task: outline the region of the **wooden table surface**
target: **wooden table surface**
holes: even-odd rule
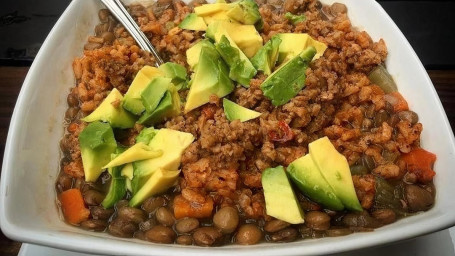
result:
[[[27,67],[0,67],[0,159],[3,160],[3,156],[6,139],[11,116],[14,108],[15,103],[23,81],[29,68]],[[438,93],[453,128],[455,124],[455,70],[429,70],[428,72]],[[20,243],[10,240],[0,233],[0,255],[8,256],[17,255],[21,245]]]

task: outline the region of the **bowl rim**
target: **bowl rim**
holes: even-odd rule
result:
[[[0,222],[0,226],[4,234],[11,239],[36,244],[44,245],[67,250],[103,254],[124,254],[126,249],[131,253],[144,254],[144,245],[133,240],[117,239],[109,239],[113,246],[107,247],[97,247],[101,241],[106,242],[104,238],[79,237],[68,243],[69,236],[56,237],[52,232],[31,230],[20,226],[11,221],[6,214],[6,197],[8,193],[8,188],[7,184],[13,175],[11,157],[11,152],[16,152],[17,145],[13,143],[20,136],[19,129],[15,129],[20,123],[25,111],[23,107],[27,92],[31,86],[32,77],[44,54],[50,46],[50,42],[63,22],[66,16],[76,4],[77,0],[72,0],[50,32],[43,44],[24,81],[15,106],[9,127],[5,149],[0,184]],[[262,255],[295,255],[301,253],[317,254],[321,248],[316,246],[310,246],[306,252],[300,251],[305,245],[298,242],[283,245],[269,244],[261,244],[247,247],[231,246],[218,247],[209,249],[194,246],[190,247],[175,245],[170,246],[148,243],[146,247],[155,254],[162,255],[208,255],[212,253],[219,255],[230,255],[234,250],[237,255],[254,255],[260,250]],[[398,232],[390,231],[387,237],[379,237],[379,233],[370,233],[371,238],[356,246],[338,239],[328,238],[333,240],[333,246],[324,248],[324,253],[333,253],[381,245],[386,243],[395,242],[430,233],[451,227],[455,224],[455,210],[438,219],[438,222],[433,222],[431,226],[411,224],[412,229],[403,229]],[[433,85],[427,73],[415,52],[403,34],[379,3],[373,0],[369,0],[390,24],[402,43],[412,54],[413,61],[418,63],[419,72],[422,72],[425,78],[424,84]],[[447,143],[455,150],[455,139],[446,114],[434,87],[430,87],[431,92],[437,101],[437,106],[433,106],[442,114],[444,125],[451,136]],[[361,232],[350,236],[360,236]],[[119,247],[126,248],[119,252]]]

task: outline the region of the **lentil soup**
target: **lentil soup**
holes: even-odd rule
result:
[[[218,246],[233,243],[248,245],[262,242],[290,242],[302,239],[342,236],[357,232],[371,231],[410,215],[430,209],[434,205],[435,191],[432,166],[437,157],[421,148],[419,139],[423,128],[416,113],[409,109],[405,99],[401,96],[384,65],[387,55],[386,43],[382,39],[374,43],[366,31],[359,31],[352,27],[346,6],[339,3],[324,5],[314,0],[258,0],[257,4],[261,22],[260,26],[255,25],[264,44],[273,40],[274,36],[285,33],[305,34],[325,45],[326,49],[320,57],[313,59],[301,73],[304,78],[304,87],[285,103],[277,106],[262,88],[269,74],[260,68],[245,87],[236,81],[231,93],[224,96],[210,95],[207,103],[188,111],[183,111],[184,99],[177,113],[153,124],[154,129],[178,131],[192,136],[193,140],[182,151],[177,168],[181,171],[174,182],[165,190],[147,197],[135,206],[131,204],[134,197],[134,177],[131,181],[132,190],[122,182],[123,195],[106,208],[105,201],[113,189],[115,168],[103,168],[101,174],[94,180],[87,181],[81,149],[80,135],[90,124],[85,119],[94,112],[114,89],[124,96],[144,66],[154,66],[154,59],[151,54],[140,49],[122,25],[105,9],[99,11],[99,23],[94,29],[94,35],[89,36],[82,56],[74,60],[73,67],[76,83],[67,96],[68,109],[65,114],[66,132],[60,143],[62,152],[61,168],[56,185],[57,196],[65,219],[68,223],[96,232],[107,232],[115,237],[134,238],[159,243],[205,246]],[[263,171],[279,166],[288,167],[304,156],[313,154],[308,145],[326,136],[349,165],[349,176],[361,210],[344,209],[336,210],[301,190],[298,184],[290,185],[303,219],[300,223],[292,223],[270,215],[269,202],[264,186]],[[188,74],[195,69],[187,59],[188,50],[206,37],[203,31],[183,29],[178,26],[196,7],[205,5],[204,1],[195,1],[188,5],[180,1],[159,0],[150,6],[134,5],[126,7],[165,61],[176,63],[186,68]],[[138,144],[138,136],[151,125],[135,123],[131,128],[113,128],[114,143],[125,150]],[[257,117],[245,121],[228,119],[225,104],[226,99],[242,107],[260,113]],[[177,93],[182,100],[189,96],[188,85],[184,85]],[[121,108],[119,101],[113,107]]]

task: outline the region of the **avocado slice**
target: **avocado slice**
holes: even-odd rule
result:
[[[122,169],[121,170],[121,176],[125,178],[125,186],[127,191],[133,192],[132,186],[133,172],[134,174],[133,164],[131,163],[127,163],[129,164],[124,165]]]
[[[279,48],[281,43],[281,39],[276,35],[275,35],[255,54],[251,61],[254,67],[258,70],[262,70],[266,75],[270,75],[275,66],[278,58]]]
[[[187,71],[185,67],[176,63],[171,62],[167,62],[167,63],[162,64],[158,69],[164,73],[165,77],[170,78],[172,83],[176,86],[177,90],[179,90],[185,87],[187,82]]]
[[[105,198],[101,204],[105,209],[113,207],[116,203],[124,197],[126,193],[126,179],[121,174],[123,166],[118,166],[107,169],[111,175],[111,181],[108,192]],[[111,159],[116,158],[120,154],[124,152],[124,148],[119,147],[114,154],[111,154]]]
[[[147,145],[149,144],[159,130],[152,128],[154,127],[148,127],[150,128],[145,128],[141,130],[141,132],[137,135],[135,139],[136,143],[142,142]]]
[[[305,72],[309,65],[313,57],[316,53],[315,47],[309,47],[298,55],[286,63],[275,71],[261,84],[261,88],[265,96],[266,96],[271,100],[273,105],[278,106],[285,104],[292,98],[296,96],[305,85],[305,81],[306,77]]]
[[[196,108],[209,102],[211,95],[215,95],[221,98],[227,95],[233,91],[234,86],[228,75],[228,68],[215,48],[203,46],[200,52],[199,62],[195,71],[194,76],[191,82],[191,86],[189,91],[184,109],[184,112],[187,113]]]
[[[253,0],[240,0],[229,4],[229,9],[226,13],[227,16],[232,19],[240,23],[247,25],[253,25],[257,23],[258,21],[262,19],[257,3]]]
[[[226,11],[221,11],[209,15],[203,16],[203,18],[206,24],[209,25],[215,22],[223,20],[223,21],[236,22],[232,20],[227,16]]]
[[[186,148],[193,142],[194,138],[192,134],[164,128],[159,130],[150,142],[148,146],[155,151],[163,151],[162,155],[156,158],[133,162],[134,172],[134,178],[148,176],[158,169],[161,168],[168,170],[177,170],[180,164],[181,155]]]
[[[150,113],[154,111],[155,110],[169,88],[171,83],[171,79],[169,78],[162,77],[158,77],[153,79],[143,91],[141,94],[141,99],[146,111]]]
[[[255,76],[257,72],[253,65],[250,61],[245,55],[238,47],[224,30],[220,30],[216,33],[215,38],[216,42],[215,46],[218,52],[226,63],[227,63],[230,69],[229,73],[229,77],[233,80],[239,83],[245,87],[249,87],[250,79]]]
[[[144,66],[136,75],[133,81],[124,97],[122,104],[124,108],[134,115],[140,115],[145,109],[142,103],[141,96],[142,91],[148,86],[152,79],[159,76],[165,75],[157,68],[149,66]]]
[[[149,197],[166,191],[175,184],[180,173],[180,170],[174,171],[168,171],[160,168],[153,173],[147,180],[144,184],[134,195],[129,202],[129,206],[136,207],[140,205],[143,201]]]
[[[262,176],[262,186],[263,186],[267,215],[269,215],[292,224],[304,223],[304,214],[298,201],[283,167],[279,166],[274,168],[269,168],[263,171]]]
[[[337,151],[331,142],[327,137],[323,137],[309,144],[309,148],[310,154],[314,162],[321,172],[323,176],[331,187],[336,195],[348,210],[361,211],[363,210],[360,204],[355,191],[348,163],[345,157]]]
[[[279,64],[283,63],[291,59],[297,55],[303,50],[307,47],[307,41],[310,36],[305,33],[282,33],[275,35],[282,40],[279,48],[279,52],[278,63]]]
[[[205,16],[213,14],[219,12],[223,11],[227,11],[229,9],[229,5],[226,3],[215,3],[213,4],[204,4],[200,6],[198,6],[194,8],[194,12],[199,16]]]
[[[122,176],[130,180],[134,179],[133,178],[134,171],[133,166],[133,164],[131,163],[127,163],[129,164],[124,165],[122,169],[121,167],[121,176]]]
[[[304,194],[314,201],[332,210],[338,211],[344,209],[344,206],[322,174],[320,169],[318,168],[310,154],[304,156],[295,160],[287,167],[287,171],[291,179]]]
[[[206,37],[215,40],[215,33],[221,29],[225,29],[227,33],[241,50],[248,58],[252,58],[263,45],[263,40],[254,25],[245,25],[230,21],[226,20],[218,20],[208,25],[208,28],[206,32]]]
[[[112,127],[119,128],[130,128],[134,126],[136,120],[134,116],[124,110],[120,104],[123,99],[123,97],[119,91],[115,87],[98,107],[89,115],[80,120],[85,122],[89,122],[100,121],[109,122]]]
[[[211,43],[209,39],[205,39],[198,42],[187,50],[186,52],[187,62],[191,69],[194,70],[199,61],[200,54],[202,47],[209,47],[215,50],[215,46]]]
[[[243,122],[259,117],[262,113],[254,111],[241,106],[225,98],[223,98],[223,105],[224,111],[226,118],[230,121],[239,120]]]
[[[140,124],[150,126],[155,124],[161,122],[167,118],[178,115],[180,113],[181,109],[180,101],[180,97],[174,85],[170,82],[169,87],[164,96],[161,100],[155,110],[151,112],[146,111],[139,119],[137,122]]]
[[[279,65],[284,63],[298,55],[299,53],[308,47],[312,46],[316,49],[316,53],[312,60],[320,58],[324,53],[327,48],[325,44],[314,39],[306,33],[282,33],[277,35],[282,41],[280,45],[279,52],[278,63]]]
[[[192,30],[197,31],[205,31],[207,28],[207,26],[203,18],[194,13],[190,13],[185,17],[179,25],[178,27],[182,29]]]
[[[164,153],[160,150],[153,150],[147,145],[142,142],[138,142],[140,143],[137,143],[120,154],[119,154],[108,163],[102,168],[111,168],[116,166],[120,166],[129,163],[142,160],[155,158],[159,157]]]
[[[95,182],[103,171],[103,166],[109,162],[111,158],[111,154],[115,152],[117,145],[111,125],[97,121],[92,123],[91,123],[80,133],[78,138],[79,140],[83,165],[84,169],[85,179],[88,182]]]

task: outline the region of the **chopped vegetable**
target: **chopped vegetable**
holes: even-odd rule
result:
[[[432,170],[434,163],[436,160],[436,155],[421,148],[417,148],[408,153],[403,155],[401,158],[407,165],[407,170],[417,176],[417,180],[422,183],[427,183],[432,180],[436,173]]]
[[[83,198],[80,189],[70,189],[65,191],[60,194],[60,200],[63,213],[67,221],[72,224],[78,224],[83,221],[87,220],[91,212],[85,207]]]
[[[114,206],[117,202],[123,198],[126,192],[126,178],[121,175],[122,167],[124,166],[117,166],[112,168],[111,169],[111,173],[112,177],[111,182],[108,193],[107,194],[105,198],[101,203],[104,208],[110,208]]]
[[[195,203],[196,202],[191,202],[187,200],[180,195],[177,195],[174,199],[174,213],[176,218],[179,219],[186,217],[201,218],[206,218],[212,216],[213,206],[214,203],[211,197],[207,197],[205,202],[201,204]]]
[[[317,52],[315,47],[312,46],[308,47],[295,57],[284,64],[270,75],[260,86],[263,94],[271,100],[273,105],[276,106],[284,105],[299,93],[305,85],[306,76],[305,72],[309,66],[310,63]]]
[[[270,75],[276,64],[279,54],[279,47],[282,41],[279,36],[275,35],[261,48],[251,60],[254,67],[258,70],[262,70],[266,75]]]
[[[232,19],[243,24],[250,25],[252,25],[263,19],[262,18],[257,3],[253,0],[240,0],[229,4],[229,9],[226,13],[227,16]]]
[[[350,169],[351,175],[361,175],[368,174],[369,172],[368,168],[366,166],[362,165],[352,165],[354,166],[350,166]]]
[[[160,130],[157,130],[152,127],[148,128],[145,128],[135,137],[136,143],[142,142],[145,144],[149,144],[149,143],[157,133]]]
[[[105,209],[110,208],[114,206],[117,202],[123,198],[126,192],[126,178],[122,176],[122,170],[124,166],[122,165],[113,167],[109,167],[108,170],[111,176],[111,180],[108,192],[105,198],[101,204]],[[128,149],[122,147],[118,147],[115,152],[116,153],[111,154],[111,160],[116,158]]]
[[[383,89],[385,93],[390,93],[395,92],[397,91],[397,87],[392,77],[388,72],[386,68],[382,65],[378,65],[368,76],[371,82],[377,85]]]
[[[119,154],[108,163],[102,168],[111,168],[117,166],[121,166],[125,164],[134,162],[148,159],[157,158],[163,155],[162,150],[154,150],[150,147],[142,142],[137,143],[120,154]]]
[[[257,112],[241,106],[225,98],[223,100],[223,105],[224,111],[226,118],[230,121],[239,120],[242,122],[244,122],[258,117],[262,114],[259,112]]]
[[[288,11],[285,15],[286,20],[287,19],[295,25],[306,20],[306,16],[302,14],[303,15],[295,15],[289,12]]]
[[[402,191],[399,189],[397,189],[386,181],[386,180],[380,177],[376,177],[375,184],[375,191],[376,189],[375,198],[375,207],[379,209],[386,208],[392,209],[396,212],[399,212],[403,210],[401,202],[401,199],[403,199]]]
[[[405,111],[409,110],[408,104],[407,102],[399,92],[393,92],[384,96],[385,100],[393,107],[393,111],[397,113],[398,112]]]
[[[217,33],[215,37],[217,42],[215,46],[218,52],[229,67],[229,78],[241,84],[246,87],[249,87],[250,82],[251,78],[255,76],[257,72],[253,65],[250,61],[243,53],[233,41],[232,39],[228,39],[227,33],[222,34],[220,40]]]
[[[283,121],[279,121],[278,126],[278,130],[273,130],[269,131],[268,135],[271,141],[279,142],[283,143],[292,140],[294,136],[294,134],[293,132],[287,123]]]

